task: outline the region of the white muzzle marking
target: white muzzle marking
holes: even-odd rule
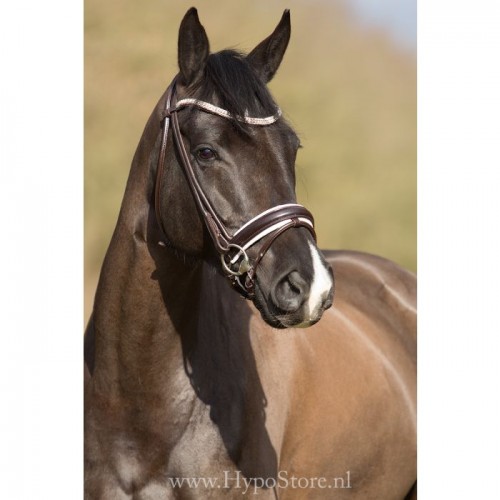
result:
[[[308,302],[308,309],[307,314],[310,321],[314,320],[325,299],[330,292],[333,285],[333,281],[329,272],[322,262],[317,248],[313,244],[309,242],[314,272]]]

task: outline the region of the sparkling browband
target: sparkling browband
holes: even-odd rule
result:
[[[224,109],[207,102],[191,98],[180,99],[176,104],[176,109],[180,109],[187,106],[195,106],[203,110],[216,115],[229,119],[233,118],[239,121],[252,125],[263,126],[269,125],[276,122],[281,117],[282,113],[279,107],[274,115],[262,118],[245,116],[234,116]]]

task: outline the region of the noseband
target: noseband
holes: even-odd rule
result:
[[[263,118],[232,116],[229,112],[210,103],[189,98],[177,100],[175,94],[175,78],[167,90],[166,101],[162,116],[163,122],[162,137],[157,171],[155,191],[155,212],[160,229],[165,233],[161,218],[161,200],[160,191],[164,169],[167,142],[170,125],[172,123],[173,140],[179,154],[182,167],[198,209],[221,259],[222,270],[235,288],[246,298],[250,299],[254,298],[256,270],[263,257],[277,238],[290,228],[303,227],[309,230],[316,241],[313,215],[305,207],[294,203],[279,205],[265,211],[253,218],[231,235],[215,211],[198,181],[180,132],[178,112],[188,106],[194,106],[206,112],[220,116],[226,119],[234,119],[256,126],[267,126],[276,122],[282,116],[279,107],[275,115]],[[246,251],[267,237],[260,250],[256,259],[250,259]]]

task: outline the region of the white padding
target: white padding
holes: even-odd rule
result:
[[[235,236],[255,221],[264,216],[268,214],[279,210],[283,208],[290,207],[302,207],[302,206],[298,204],[290,203],[291,204],[286,204],[278,205],[267,210],[259,214],[246,223],[234,233],[234,237]]]
[[[294,219],[290,218],[279,222],[273,225],[259,233],[242,247],[245,251],[266,236],[271,233],[280,229]],[[305,218],[299,217],[299,220],[306,223],[312,227],[314,226],[310,220]]]

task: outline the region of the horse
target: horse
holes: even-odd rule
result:
[[[300,141],[279,110],[266,85],[279,69],[290,38],[290,13],[286,10],[274,31],[247,55],[232,50],[210,53],[208,38],[194,7],[186,13],[179,28],[178,51],[179,72],[153,109],[134,156],[117,223],[100,272],[93,310],[85,335],[85,499],[234,498],[248,495],[274,499],[331,498],[392,500],[416,497],[416,276],[387,259],[354,251],[320,251],[317,246],[312,213],[296,202],[294,164]]]

